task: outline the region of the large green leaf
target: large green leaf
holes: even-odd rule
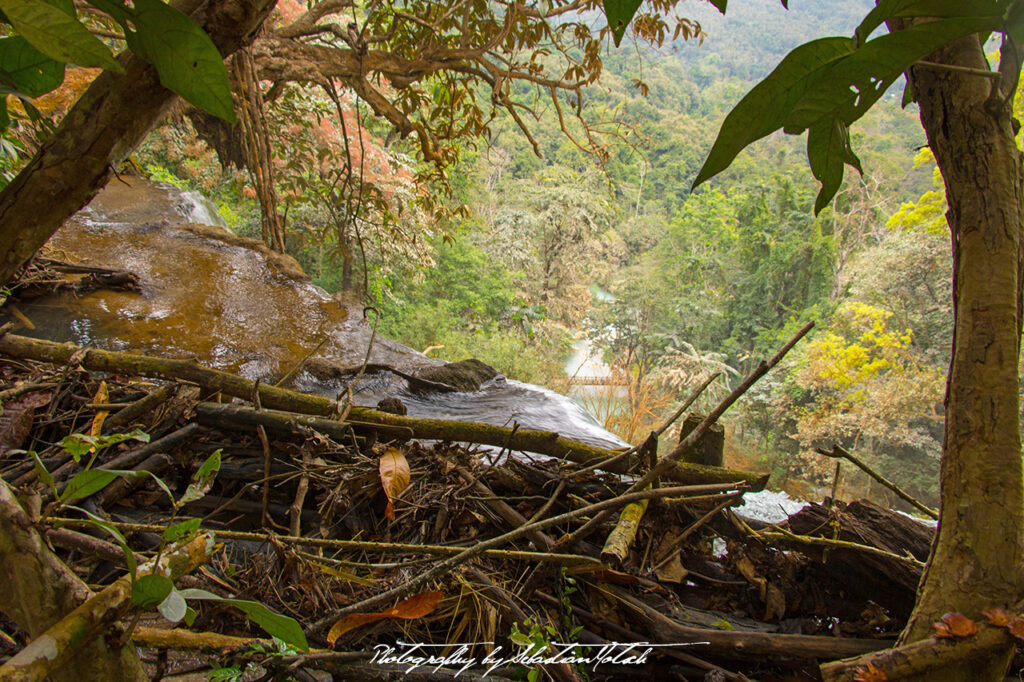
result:
[[[61,493],[59,499],[63,502],[67,502],[88,497],[103,489],[117,478],[127,476],[135,476],[138,472],[97,469],[93,469],[80,472],[73,477]]]
[[[991,17],[946,19],[919,24],[897,32],[886,34],[865,43],[849,56],[834,62],[808,78],[804,95],[785,118],[784,127],[786,132],[799,133],[820,121],[837,115],[848,124],[861,117],[909,67],[938,48],[958,38],[978,32],[991,24]]]
[[[162,84],[196,106],[214,115],[233,123],[235,119],[229,81],[222,57],[206,33],[188,16],[158,0],[135,0],[132,21],[137,30],[131,35],[130,46],[157,69]]]
[[[7,74],[17,90],[29,97],[38,97],[58,87],[64,80],[64,63],[50,58],[33,47],[21,36],[0,38],[0,70]]]
[[[710,153],[693,185],[695,187],[728,167],[740,151],[751,143],[781,128],[790,112],[804,95],[811,76],[853,53],[855,46],[853,39],[840,37],[830,37],[816,40],[797,47],[785,57],[775,70],[744,97],[726,118]]]
[[[643,0],[604,0],[604,7],[607,20],[612,32],[614,44],[618,46],[629,24]]]
[[[58,61],[92,67],[100,67],[123,73],[123,69],[116,61],[108,48],[75,18],[56,6],[36,0],[0,0],[0,8],[5,14],[17,32],[42,53]]]
[[[845,165],[849,164],[862,172],[859,160],[852,150],[848,126],[841,119],[835,118],[828,121],[822,121],[809,128],[807,146],[809,163],[813,174],[822,184],[815,203],[815,214],[819,213],[832,199],[842,184]]]
[[[989,17],[993,22],[993,28],[997,23],[1001,13],[997,3],[993,0],[972,0],[968,2],[963,0],[879,0],[876,5],[863,20],[856,30],[856,37],[861,42],[866,41],[871,33],[888,20],[894,18],[924,17],[945,18],[963,17],[968,18]]]
[[[267,633],[302,651],[308,651],[308,643],[301,627],[298,622],[291,618],[276,613],[260,603],[246,600],[220,597],[207,591],[193,588],[178,591],[186,599],[206,600],[229,604],[244,612],[250,620],[257,624]]]

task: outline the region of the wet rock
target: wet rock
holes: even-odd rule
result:
[[[492,367],[476,359],[468,359],[454,363],[450,363],[440,367],[428,369],[419,373],[417,377],[451,386],[460,391],[470,392],[479,390],[482,384],[497,376],[498,372]]]
[[[408,414],[408,410],[405,404],[400,399],[392,397],[381,399],[377,404],[377,409],[383,412],[404,416]]]

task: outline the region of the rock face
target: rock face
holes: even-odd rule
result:
[[[451,386],[462,392],[471,392],[479,390],[482,384],[496,377],[499,373],[493,368],[477,359],[468,359],[434,368],[427,369],[418,373],[417,377]]]

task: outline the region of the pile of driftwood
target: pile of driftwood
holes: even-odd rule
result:
[[[76,347],[7,334],[0,337],[0,545],[22,532],[22,551],[59,559],[88,586],[76,617],[29,618],[0,595],[0,679],[46,679],[52,669],[77,665],[89,637],[108,637],[112,612],[141,651],[147,674],[156,679],[188,671],[239,679],[523,679],[620,679],[667,675],[666,679],[815,679],[820,663],[888,647],[907,617],[932,534],[926,526],[866,503],[812,505],[776,526],[747,520],[731,512],[746,492],[764,487],[764,476],[681,460],[704,458],[707,434],[719,415],[796,341],[764,364],[707,418],[694,420],[668,458],[656,458],[658,433],[631,451],[610,452],[547,432],[408,417],[393,400],[374,409],[255,382],[190,362]],[[181,559],[169,569],[189,607],[164,594],[150,603],[136,596],[153,554]],[[26,655],[41,640],[54,643],[51,656]]]

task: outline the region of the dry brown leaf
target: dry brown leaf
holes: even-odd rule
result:
[[[854,682],[887,682],[889,679],[885,671],[876,667],[871,663],[865,668],[858,668],[855,673]]]
[[[396,448],[388,448],[379,460],[379,473],[382,485],[387,498],[387,505],[385,514],[389,520],[395,520],[394,509],[394,501],[409,485],[411,478],[410,468],[406,458],[402,451]]]
[[[433,611],[444,596],[442,592],[423,592],[400,602],[387,611],[365,614],[353,614],[343,617],[334,623],[330,630],[327,639],[330,646],[346,633],[358,627],[381,620],[394,618],[405,619],[417,619],[427,616]]]
[[[953,636],[949,628],[945,623],[941,622],[933,623],[934,637],[939,638],[952,638]]]
[[[944,614],[941,620],[947,627],[950,637],[963,638],[977,634],[978,630],[976,623],[962,614],[957,612],[953,612]]]
[[[1020,642],[1024,644],[1024,619],[1017,617],[1011,620],[1006,626],[1007,631],[1016,639]]]
[[[772,583],[768,582],[766,587],[765,606],[765,615],[764,620],[781,619],[784,617],[786,609],[786,602],[784,594],[781,590]]]
[[[982,612],[982,614],[986,619],[989,625],[1000,627],[1006,627],[1013,619],[1013,615],[1001,608],[992,608]]]
[[[668,561],[658,565],[655,569],[655,575],[659,581],[680,584],[685,579],[689,572],[682,564],[679,553],[673,553]]]
[[[109,413],[105,410],[98,410],[92,422],[90,429],[90,435],[94,437],[100,436],[102,432],[102,426]],[[109,402],[109,398],[107,384],[102,380],[93,398],[93,403],[98,404],[105,404]]]

